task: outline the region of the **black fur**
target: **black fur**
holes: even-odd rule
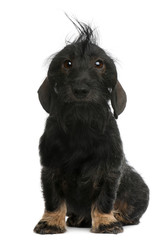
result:
[[[91,211],[95,209],[101,214],[109,214],[113,209],[117,223],[109,222],[107,226],[100,224],[98,228],[93,232],[108,232],[115,233],[122,232],[122,225],[138,223],[140,218],[147,208],[149,196],[149,192],[148,188],[141,177],[126,161],[119,132],[115,118],[124,110],[126,103],[126,94],[117,79],[117,71],[113,60],[106,54],[104,50],[97,46],[93,31],[89,26],[77,22],[76,26],[80,33],[78,38],[74,42],[69,44],[62,50],[55,55],[49,67],[48,75],[39,90],[39,98],[42,105],[49,114],[44,133],[41,138],[39,147],[42,167],[42,185],[46,211],[51,212],[58,211],[62,203],[65,202],[67,207],[68,226],[85,227],[91,227],[92,223]],[[41,224],[36,232],[41,233],[46,233],[43,228],[44,224]],[[114,113],[110,112],[109,101],[111,101]],[[59,226],[52,226],[53,230],[59,228]]]

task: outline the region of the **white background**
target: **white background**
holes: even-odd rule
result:
[[[55,1],[51,0],[13,1],[5,0],[0,2],[0,108],[1,112],[0,137],[1,156],[0,163],[0,235],[5,239],[70,239],[86,239],[142,239],[156,237],[165,238],[167,206],[167,195],[166,191],[167,175],[166,171],[167,149],[166,143],[167,133],[167,115],[166,111],[167,97],[167,45],[167,8],[166,1],[158,0],[114,0],[88,0],[80,1],[69,0]],[[96,27],[100,36],[99,45],[112,54],[114,58],[118,59],[117,67],[120,81],[127,93],[128,103],[124,112],[119,116],[118,123],[124,145],[124,149],[128,160],[141,174],[149,186],[151,191],[149,208],[141,220],[140,225],[125,228],[123,233],[116,236],[96,234],[90,233],[90,229],[82,229],[68,228],[65,234],[54,236],[43,236],[33,233],[33,228],[40,219],[43,213],[44,207],[40,185],[40,168],[38,152],[38,141],[43,131],[47,115],[42,108],[38,100],[37,93],[38,88],[46,76],[48,66],[45,61],[50,55],[60,50],[65,44],[65,37],[76,36],[76,31],[73,25],[65,16],[64,12]]]

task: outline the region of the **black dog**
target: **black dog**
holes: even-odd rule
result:
[[[52,234],[65,232],[65,216],[68,215],[67,226],[82,227],[91,227],[92,232],[105,233],[119,233],[123,231],[123,225],[131,225],[139,223],[140,218],[147,208],[149,197],[149,192],[148,188],[139,174],[131,167],[127,163],[125,158],[118,128],[115,119],[124,110],[126,103],[126,96],[125,92],[117,79],[117,71],[113,60],[106,54],[104,50],[97,46],[96,42],[92,29],[88,26],[78,22],[77,28],[80,32],[78,39],[68,45],[55,56],[50,64],[47,77],[39,89],[39,99],[43,107],[49,114],[46,124],[45,130],[40,140],[40,152],[42,168],[42,185],[45,204],[45,211],[42,218],[33,231],[42,234]],[[108,104],[110,99],[114,111],[113,115]]]

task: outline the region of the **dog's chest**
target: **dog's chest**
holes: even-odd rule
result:
[[[69,150],[74,151],[72,152],[82,151],[84,157],[85,153],[88,153],[96,151],[96,147],[100,144],[101,137],[99,137],[99,133],[98,131],[94,131],[86,126],[87,125],[80,125],[80,127],[75,127],[72,129],[71,129],[67,138],[67,143]]]

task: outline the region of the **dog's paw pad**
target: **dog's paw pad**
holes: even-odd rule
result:
[[[65,228],[61,228],[61,227],[55,225],[53,226],[47,225],[49,224],[45,221],[43,221],[41,220],[36,226],[34,229],[34,232],[40,234],[52,234],[63,233],[67,230]]]
[[[99,233],[109,233],[116,234],[121,233],[123,232],[123,228],[121,224],[121,223],[116,222],[116,223],[107,224],[107,225],[100,224],[98,228],[94,229],[92,229],[92,232]]]

